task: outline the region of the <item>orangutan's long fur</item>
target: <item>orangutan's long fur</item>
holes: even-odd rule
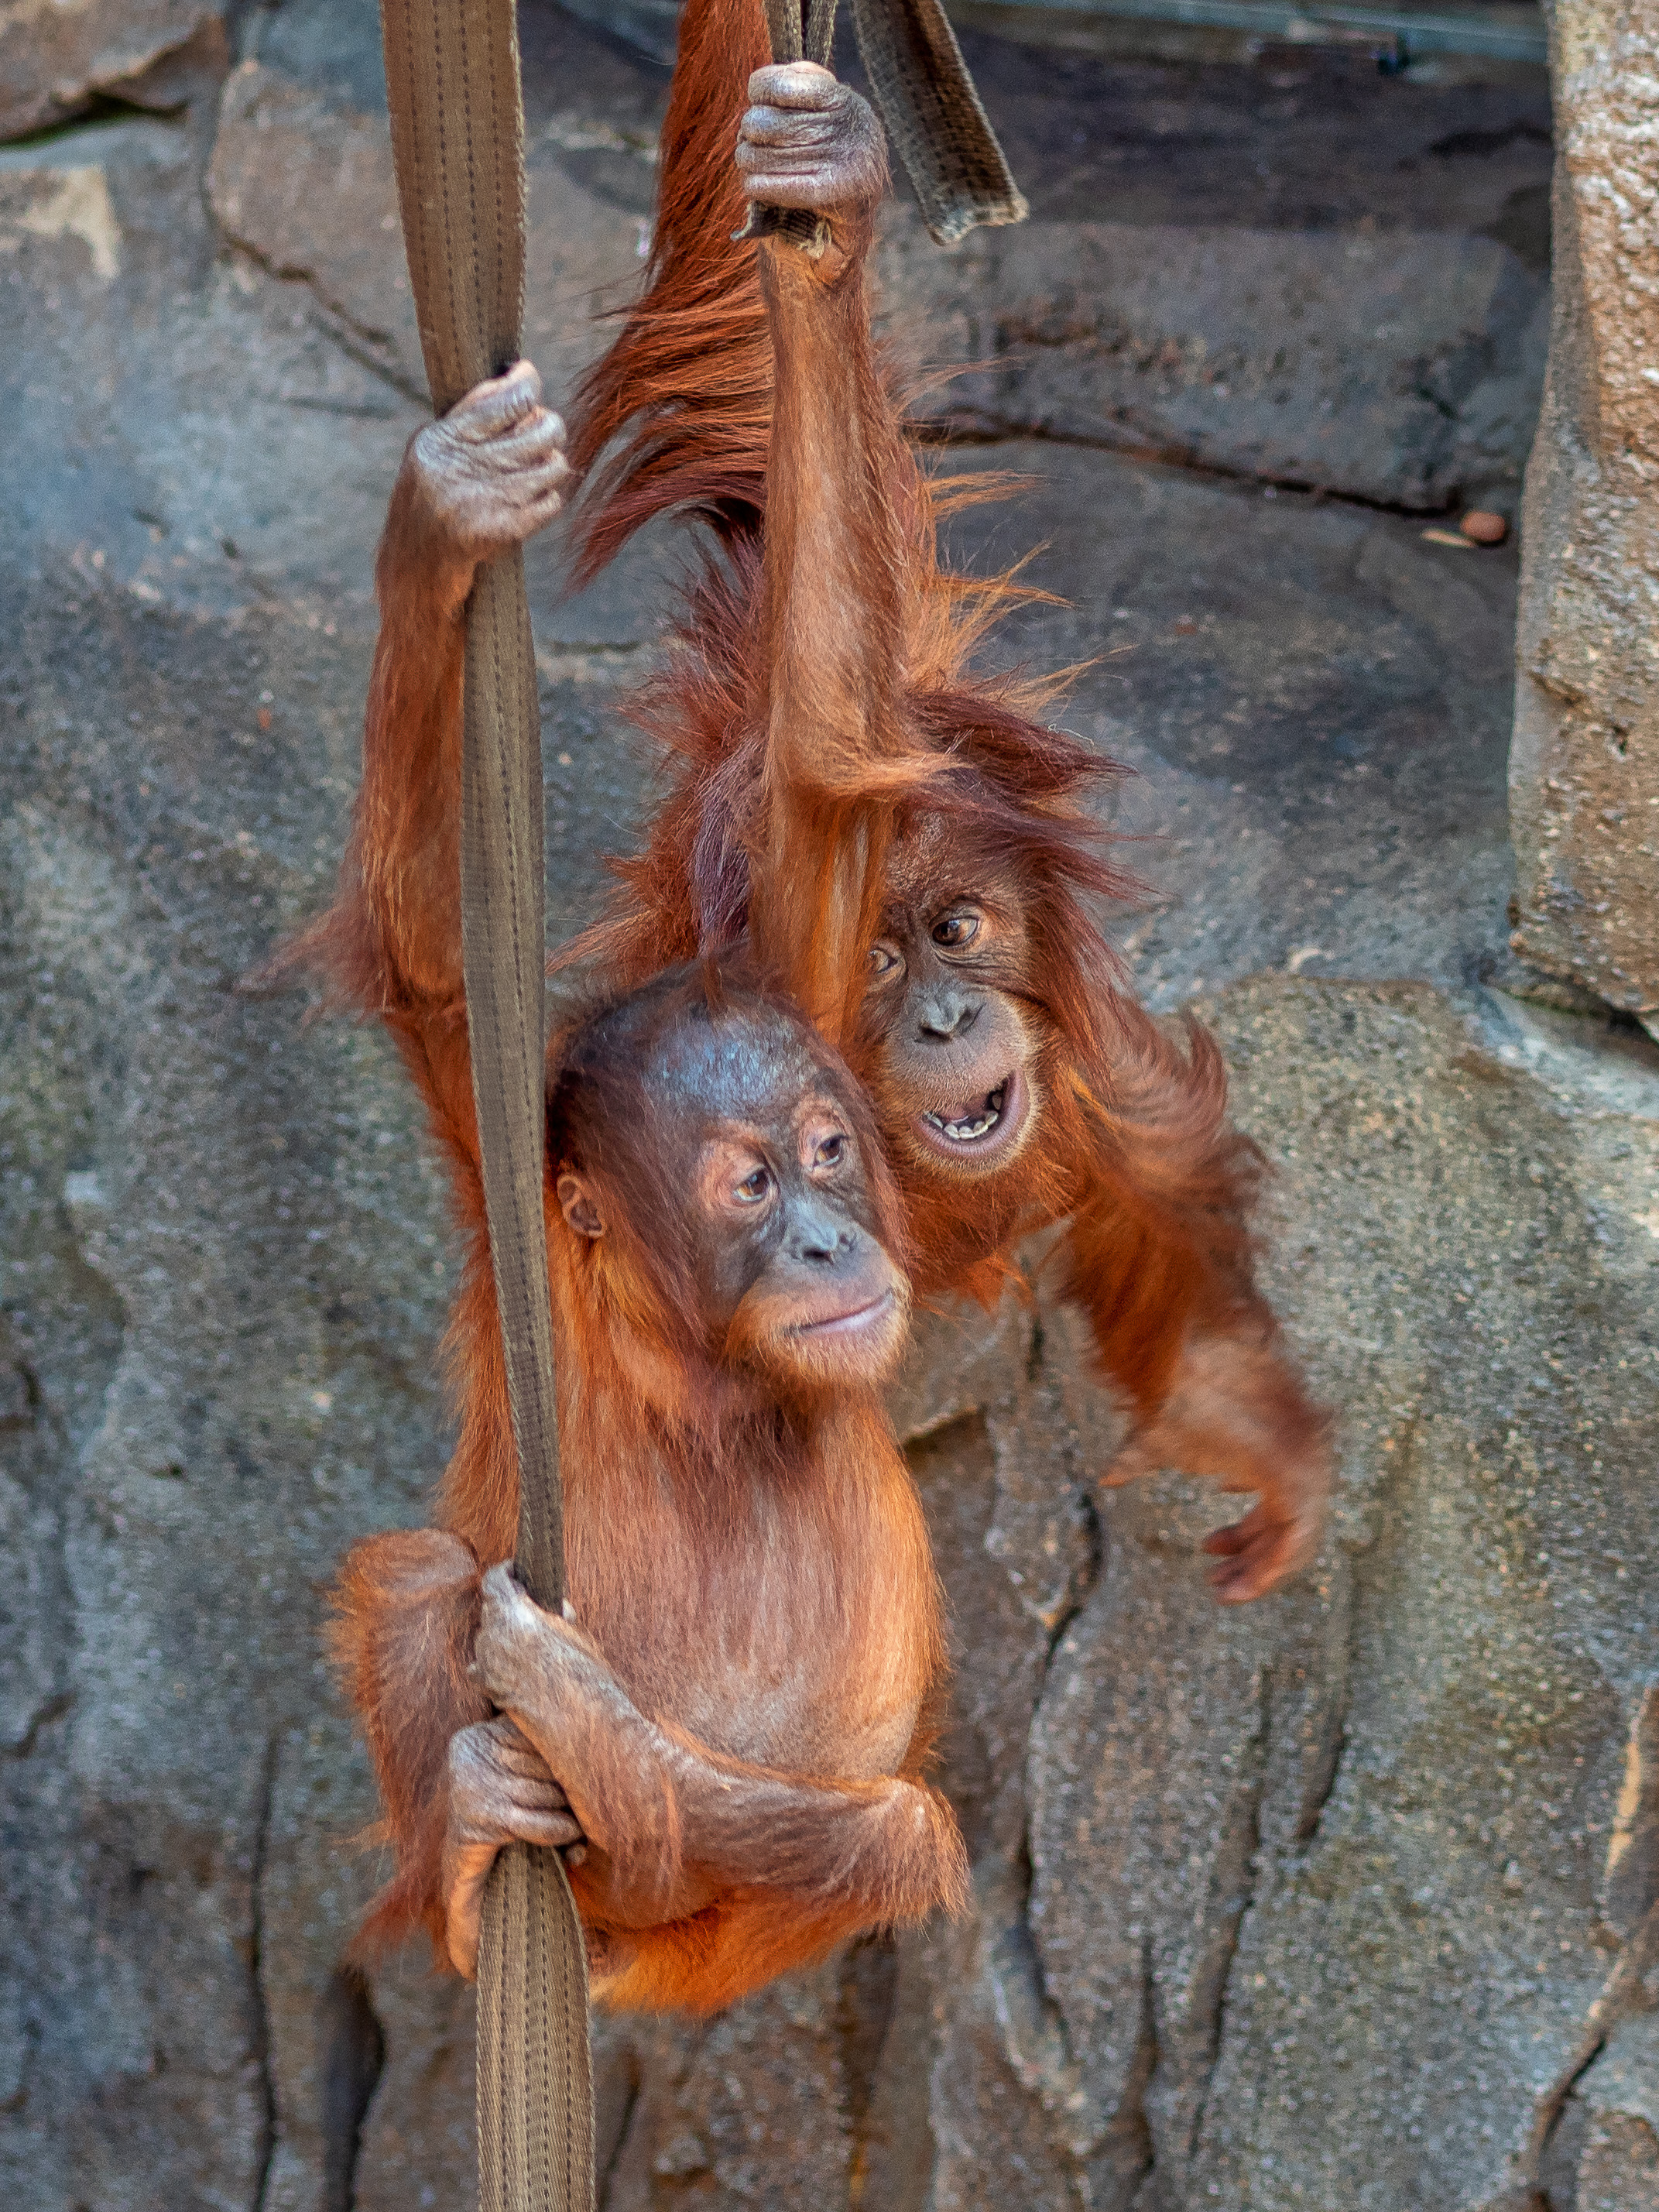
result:
[[[550,1045],[548,1222],[569,1593],[576,1615],[632,1699],[687,1756],[723,1778],[697,1833],[681,1835],[674,1792],[641,1802],[638,1778],[599,1742],[584,1749],[584,1784],[666,1880],[682,1851],[746,1869],[701,1911],[650,1928],[611,1926],[594,1861],[573,1871],[601,1996],[619,2006],[713,2009],[862,1927],[915,1919],[965,1894],[960,1838],[946,1802],[922,1779],[944,1652],[937,1587],[915,1490],[878,1401],[868,1388],[797,1400],[750,1374],[728,1375],[696,1327],[696,1286],[671,1231],[677,1194],[664,1188],[649,1076],[658,1024],[735,1015],[757,1036],[795,1020],[730,968],[708,963],[628,994],[632,1058],[620,1063],[611,1024],[620,993],[572,1017]],[[402,1054],[447,1166],[467,1259],[447,1344],[460,1428],[432,1529],[371,1537],[348,1557],[337,1595],[335,1653],[374,1758],[396,1868],[360,1939],[378,1946],[424,1925],[443,1960],[447,1923],[441,1881],[451,1737],[489,1711],[468,1671],[484,1567],[514,1553],[519,1499],[501,1340],[485,1233],[460,961],[459,853],[463,623],[410,558],[401,493],[393,499],[378,573],[385,617],[371,681],[362,787],[336,903],[288,955],[324,971],[339,1000],[381,1018]],[[880,1240],[902,1262],[902,1220],[867,1103],[826,1048],[822,1060],[864,1162]],[[580,1157],[610,1212],[606,1236],[591,1243],[568,1227],[555,1197],[553,1170]],[[795,1686],[783,1726],[788,1774],[744,1755],[755,1685],[775,1702],[780,1683]],[[918,1716],[896,1776],[867,1771],[872,1703]],[[618,1163],[608,1185],[600,1158],[607,1130]]]
[[[591,580],[648,520],[674,514],[709,533],[663,670],[632,697],[631,714],[671,765],[670,782],[642,851],[614,865],[621,884],[605,915],[568,953],[628,981],[750,936],[869,1082],[888,1134],[904,1117],[880,1078],[880,1033],[863,998],[864,958],[884,885],[866,884],[861,939],[825,923],[822,873],[798,822],[786,846],[763,827],[793,770],[779,767],[778,694],[791,630],[831,639],[811,666],[787,671],[805,723],[791,757],[837,750],[842,775],[830,838],[859,833],[877,875],[921,827],[945,830],[942,890],[995,874],[1019,883],[1030,958],[1005,985],[1041,1030],[1048,1077],[1040,1135],[996,1182],[953,1183],[896,1154],[919,1294],[997,1294],[1016,1237],[1069,1216],[1060,1257],[1066,1291],[1090,1310],[1103,1369],[1143,1420],[1154,1418],[1194,1334],[1231,1336],[1273,1359],[1273,1320],[1253,1286],[1249,1224],[1259,1157],[1227,1124],[1225,1075],[1213,1040],[1194,1021],[1177,1041],[1133,1000],[1092,909],[1127,886],[1105,857],[1091,798],[1117,768],[1040,717],[1058,687],[978,671],[975,648],[1024,588],[1013,576],[972,579],[944,569],[935,540],[939,516],[999,487],[932,479],[903,436],[893,380],[871,346],[859,242],[835,282],[813,283],[805,264],[741,238],[746,210],[732,155],[749,71],[769,58],[762,0],[689,0],[663,143],[659,218],[645,290],[610,349],[586,375],[571,411],[571,462],[586,483],[572,559],[577,580]],[[816,544],[787,576],[775,550],[781,501],[833,503],[802,459],[844,460],[840,517],[862,537],[840,562]],[[866,706],[864,779],[835,724],[836,699],[857,683]],[[1285,1433],[1305,1443],[1320,1419],[1287,1381]],[[834,946],[841,974],[812,973],[802,944]]]
[[[974,648],[1021,586],[950,575],[935,553],[939,515],[981,491],[932,481],[915,461],[870,337],[862,276],[868,226],[817,266],[749,240],[732,154],[749,70],[767,58],[760,0],[688,0],[664,144],[659,219],[646,292],[578,397],[571,457],[588,479],[576,567],[592,576],[653,516],[689,514],[711,534],[665,668],[634,701],[634,715],[676,767],[666,798],[608,914],[575,950],[623,994],[694,959],[714,981],[741,941],[761,998],[781,986],[809,1011],[868,1086],[859,1130],[873,1163],[886,1140],[898,1185],[876,1173],[889,1249],[908,1259],[919,1291],[996,1294],[1018,1236],[1062,1219],[1065,1288],[1091,1312],[1103,1367],[1146,1423],[1178,1405],[1199,1465],[1211,1409],[1246,1376],[1247,1416],[1267,1450],[1303,1449],[1318,1429],[1252,1283],[1248,1220],[1256,1156],[1228,1130],[1220,1055],[1195,1024],[1176,1042],[1129,995],[1091,909],[1123,884],[1102,853],[1091,797],[1114,768],[1042,719],[1044,688],[976,671]],[[568,1230],[547,1189],[569,1582],[576,1613],[639,1708],[721,1769],[749,1875],[702,1913],[642,1932],[607,1929],[587,1869],[574,1876],[606,1992],[624,2004],[715,2007],[857,1928],[915,1917],[965,1893],[960,1844],[945,1801],[920,1780],[943,1661],[937,1594],[915,1494],[877,1402],[864,1392],[808,1409],[749,1398],[734,1412],[724,1374],[678,1328],[674,1291],[652,1278],[645,1214],[598,1260]],[[442,1950],[447,1743],[483,1710],[466,1669],[483,1567],[513,1551],[518,1491],[483,1223],[460,969],[458,854],[462,613],[414,561],[400,479],[377,573],[383,613],[367,720],[363,783],[337,904],[302,945],[349,1001],[386,1023],[425,1101],[471,1255],[448,1339],[461,1425],[434,1531],[374,1539],[351,1555],[341,1586],[337,1649],[375,1756],[398,1869],[367,1934],[383,1941],[423,1923]],[[863,962],[884,903],[919,852],[939,853],[942,890],[994,877],[1015,886],[1025,954],[998,982],[1039,1041],[1041,1126],[1012,1170],[969,1187],[920,1173],[896,1142],[905,1109],[885,1092]],[[794,1810],[762,1814],[781,1778],[721,1738],[752,1683],[793,1674],[802,1681]],[[922,1714],[896,1784],[848,1764],[878,1683],[898,1681]],[[671,1801],[636,1808],[640,1848],[669,1861],[686,1848]],[[550,1059],[551,1158],[561,1145],[561,1041]],[[601,1771],[594,1786],[625,1805],[631,1777]]]

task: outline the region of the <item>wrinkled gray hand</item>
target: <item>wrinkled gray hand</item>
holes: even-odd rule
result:
[[[558,416],[541,405],[541,380],[533,365],[521,360],[502,375],[473,386],[447,415],[422,429],[411,441],[403,465],[411,516],[423,540],[443,559],[457,566],[475,567],[525,542],[551,521],[562,505],[562,490],[571,472],[563,453],[564,427]]]
[[[568,1863],[580,1863],[582,1832],[544,1761],[509,1719],[499,1718],[462,1729],[452,1739],[449,1752],[449,1816],[443,1855],[442,1880],[449,1956],[459,1972],[469,1980],[476,1975],[483,1891],[498,1850],[519,1841],[566,1850]]]
[[[740,123],[736,159],[747,198],[760,204],[823,212],[874,204],[885,190],[887,170],[882,127],[866,100],[815,63],[772,64],[754,72],[747,87],[750,103]]]

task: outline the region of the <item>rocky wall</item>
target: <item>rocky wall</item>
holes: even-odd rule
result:
[[[1327,1552],[1297,1588],[1240,1613],[1212,1605],[1196,1545],[1232,1505],[1174,1472],[1127,1492],[1097,1486],[1116,1429],[1033,1249],[1027,1297],[928,1318],[894,1401],[949,1593],[955,1673],[943,1765],[975,1869],[969,1917],[839,1955],[708,2025],[601,2022],[599,2138],[607,2212],[670,2205],[1248,2212],[1629,2212],[1659,2191],[1659,1704],[1653,1655],[1659,1054],[1638,1029],[1503,995],[1513,558],[1424,539],[1425,500],[1512,497],[1534,404],[1548,112],[1537,87],[1389,83],[1352,58],[1271,52],[1253,66],[1101,64],[983,40],[971,57],[1036,207],[1028,241],[929,260],[898,207],[884,246],[896,342],[978,364],[935,415],[960,464],[1024,478],[1024,500],[969,517],[973,560],[1043,547],[1031,574],[1068,603],[1029,609],[1001,649],[1048,664],[1084,662],[1067,719],[1137,772],[1117,808],[1148,889],[1115,930],[1155,1004],[1198,1003],[1227,1049],[1240,1117],[1273,1161],[1269,1285],[1338,1426],[1342,1492]],[[0,148],[0,2201],[23,2212],[389,2212],[470,2203],[471,1996],[413,1951],[362,1975],[344,1951],[377,1872],[372,1786],[319,1654],[326,1584],[354,1536],[422,1516],[448,1433],[434,1357],[454,1265],[439,1172],[381,1041],[247,985],[262,956],[326,895],[355,781],[374,532],[421,392],[392,216],[373,7],[286,0],[191,48],[161,109],[5,34],[6,82],[61,83],[70,127]],[[601,339],[590,312],[627,295],[648,213],[662,70],[548,5],[524,7],[533,236],[529,338],[555,392]],[[653,653],[677,556],[650,543],[582,599],[560,597],[556,533],[530,563],[545,721],[552,931],[586,915],[651,787],[616,699]],[[1274,369],[1271,326],[1300,298],[1321,308]],[[1463,347],[1426,415],[1399,363],[1444,362]],[[88,7],[76,36],[94,53],[132,14]],[[1373,279],[1410,326],[1368,337]],[[1199,338],[1247,366],[1202,382]]]
[[[1639,0],[1553,0],[1550,14],[1559,138],[1554,192],[1556,267],[1550,358],[1543,412],[1528,473],[1516,720],[1510,780],[1517,864],[1515,947],[1531,961],[1626,1010],[1659,1010],[1659,24]]]

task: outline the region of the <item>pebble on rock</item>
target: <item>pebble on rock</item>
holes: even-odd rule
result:
[[[1502,544],[1508,534],[1509,525],[1506,517],[1495,512],[1476,509],[1463,514],[1459,527],[1465,538],[1480,545],[1497,545]]]

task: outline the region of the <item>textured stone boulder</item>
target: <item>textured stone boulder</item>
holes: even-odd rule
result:
[[[1560,137],[1554,197],[1557,260],[1548,385],[1528,478],[1511,799],[1518,868],[1516,948],[1529,958],[1627,1010],[1659,1009],[1659,675],[1653,652],[1659,613],[1659,243],[1653,216],[1659,190],[1659,28],[1640,0],[1554,0],[1550,12]]]
[[[207,184],[214,215],[226,238],[279,276],[304,279],[379,365],[417,398],[425,396],[425,377],[399,229],[377,15],[373,9],[300,7],[259,23],[255,49],[225,84]],[[623,112],[594,116],[556,106],[560,81],[535,69],[536,23],[526,25],[527,301],[525,342],[552,391],[561,391],[602,343],[592,319],[625,299],[647,240],[654,177],[654,125]]]
[[[216,62],[222,70],[226,51],[223,8],[206,0],[48,0],[36,6],[26,2],[0,12],[0,139],[15,138],[81,114],[102,98],[155,111],[175,108],[191,97],[196,70]]]
[[[1487,497],[1517,483],[1537,409],[1546,348],[1548,286],[1505,245],[1485,236],[1038,221],[1012,229],[975,232],[950,257],[940,257],[917,219],[890,233],[880,261],[885,298],[906,305],[899,327],[926,331],[926,353],[957,371],[920,403],[921,417],[963,435],[1041,434],[1140,450],[1408,508],[1442,509],[1478,486]]]

